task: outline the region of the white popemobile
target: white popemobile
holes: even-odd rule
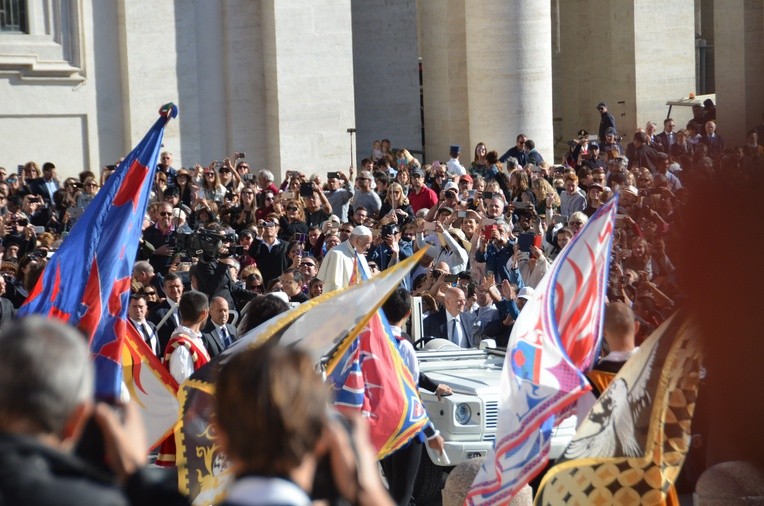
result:
[[[498,415],[499,382],[505,355],[504,349],[463,349],[444,339],[433,339],[426,344],[423,350],[417,352],[420,370],[436,383],[448,384],[454,390],[452,395],[438,399],[434,393],[420,389],[420,395],[430,419],[445,440],[445,458],[423,445],[428,454],[421,459],[414,495],[417,504],[425,504],[435,497],[442,486],[443,471],[448,472],[455,466],[469,459],[486,455],[495,440]],[[577,419],[573,416],[561,423],[553,432],[549,460],[557,459],[575,433]],[[490,339],[483,343],[490,346]]]

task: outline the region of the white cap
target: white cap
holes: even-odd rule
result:
[[[290,303],[289,297],[285,292],[281,291],[275,291],[267,294],[265,295],[270,295],[275,297],[283,301],[288,304]]]
[[[444,185],[443,190],[446,191],[453,189],[458,191],[458,186],[452,181],[450,181]]]
[[[519,292],[517,297],[522,298],[526,300],[530,300],[534,295],[536,290],[532,287],[528,286],[524,286]]]
[[[370,237],[372,236],[372,232],[368,227],[361,225],[357,225],[352,231],[351,235],[354,236],[366,236]]]

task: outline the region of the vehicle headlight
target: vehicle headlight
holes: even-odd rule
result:
[[[463,403],[456,405],[455,412],[455,421],[461,425],[466,425],[470,421],[472,413],[470,408],[468,404]]]

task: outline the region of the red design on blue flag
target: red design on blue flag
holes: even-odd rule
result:
[[[177,116],[177,107],[169,103],[160,112],[160,117],[137,146],[126,156],[117,169],[105,183],[49,262],[34,289],[19,310],[19,316],[34,314],[48,315],[80,328],[89,338],[96,368],[96,395],[102,398],[118,398],[122,379],[120,359],[126,323],[131,271],[137,253],[144,213],[147,206],[155,169],[165,127],[169,119]]]

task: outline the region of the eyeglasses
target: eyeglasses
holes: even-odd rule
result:
[[[214,176],[214,172],[205,172],[203,173],[207,176]]]
[[[159,212],[160,216],[172,216],[172,212]]]
[[[287,207],[287,211],[293,212],[294,211],[298,211],[299,209],[300,208],[293,206],[289,206],[291,207]]]

